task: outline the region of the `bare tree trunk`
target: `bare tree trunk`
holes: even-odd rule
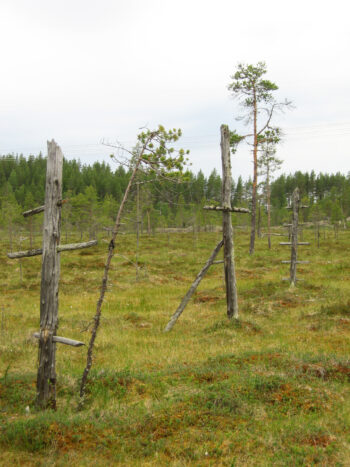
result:
[[[136,237],[137,241],[136,250],[136,279],[138,282],[139,276],[139,268],[138,264],[139,252],[139,247],[140,227],[140,201],[139,186],[139,182],[136,182],[137,194],[137,200],[136,198],[137,204],[136,208],[137,212],[137,216],[136,225],[137,225],[136,230]]]
[[[256,216],[256,209],[257,187],[257,171],[258,167],[257,158],[258,143],[257,132],[257,108],[256,95],[254,91],[253,102],[254,109],[253,114],[253,122],[254,126],[253,130],[254,134],[253,153],[253,162],[254,166],[253,173],[252,201],[251,218],[251,226],[250,247],[249,254],[251,255],[254,253],[255,245]]]
[[[13,250],[13,227],[11,219],[9,222],[8,232],[9,230],[9,247],[11,254]]]
[[[151,234],[151,227],[150,216],[150,212],[148,208],[146,212],[147,214],[147,231],[149,237]]]
[[[222,166],[223,179],[222,188],[222,207],[229,210],[223,212],[223,229],[224,251],[224,262],[226,289],[227,311],[227,315],[229,319],[234,318],[238,318],[238,304],[236,283],[234,259],[233,238],[232,222],[230,208],[231,210],[231,195],[232,179],[231,172],[230,149],[229,140],[230,142],[229,128],[225,125],[221,125],[221,144]]]
[[[46,180],[45,203],[43,236],[42,271],[41,281],[40,310],[39,364],[37,378],[37,393],[36,404],[41,408],[56,408],[56,371],[55,367],[56,353],[56,344],[53,340],[58,327],[58,289],[60,270],[60,255],[57,251],[60,236],[61,216],[61,206],[58,206],[58,201],[62,199],[62,172],[63,156],[60,149],[53,140],[48,145],[47,171]]]
[[[269,171],[269,167],[267,167],[266,190],[267,188],[267,221],[268,241],[268,248],[271,249],[271,208],[270,203],[271,195],[270,188]]]
[[[261,203],[259,200],[258,205],[258,221],[257,226],[258,224],[257,232],[258,238],[261,238]]]
[[[33,231],[32,219],[34,218],[30,217],[29,220],[29,228],[30,244],[30,249],[34,248],[33,247],[33,234],[32,229]]]

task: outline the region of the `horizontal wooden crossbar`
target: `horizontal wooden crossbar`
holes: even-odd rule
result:
[[[298,207],[302,209],[304,208],[308,208],[311,206],[307,205],[302,205]],[[293,206],[287,206],[286,209],[293,209]]]
[[[98,241],[96,240],[92,240],[92,241],[80,243],[70,244],[63,245],[59,245],[57,248],[57,252],[69,251],[87,248],[97,245]]]
[[[44,211],[45,209],[45,205],[43,205],[24,212],[21,214],[25,217],[28,217],[33,215],[38,214]],[[57,206],[61,206],[67,202],[67,200],[61,200],[57,202]]]
[[[85,345],[85,343],[71,339],[63,337],[57,336],[53,336],[52,341],[53,339],[53,342],[59,343],[76,347],[83,346]],[[39,332],[35,332],[33,335],[34,337],[38,339],[40,338],[40,334]]]
[[[250,210],[246,208],[234,207],[231,208],[219,206],[204,206],[203,209],[205,210],[224,211],[229,212],[244,213],[248,213],[252,212]]]
[[[292,245],[292,243],[290,242],[281,242],[278,244],[283,245]],[[308,242],[298,242],[298,245],[310,245],[310,243]]]
[[[283,227],[289,227],[293,225],[294,224],[288,223],[290,224],[285,223],[284,222]],[[302,226],[306,224],[304,223],[298,223],[298,226]]]
[[[272,236],[284,236],[284,237],[288,236],[288,235],[280,233],[269,233],[271,234],[266,233],[262,233],[261,235],[262,237],[269,236],[269,235]]]
[[[308,264],[311,262],[309,261],[296,261],[297,264]],[[288,264],[292,263],[291,262],[290,260],[282,260],[281,263]]]
[[[45,205],[23,212],[22,214],[24,217],[28,217],[42,212],[45,210]]]
[[[290,281],[290,278],[282,278],[282,281]],[[304,281],[306,280],[302,279],[296,278],[296,281]]]
[[[60,252],[69,251],[87,248],[97,245],[97,240],[92,241],[80,243],[63,245],[59,245],[57,248],[57,252]],[[41,255],[43,250],[41,249],[34,249],[36,250],[18,251],[20,252],[8,253],[7,256],[11,259],[17,259],[25,257],[30,257],[34,256]]]

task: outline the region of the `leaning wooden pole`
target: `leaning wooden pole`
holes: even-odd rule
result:
[[[233,237],[232,223],[230,209],[231,211],[231,198],[232,180],[231,171],[230,148],[230,133],[227,125],[221,125],[221,145],[222,167],[223,180],[222,181],[222,205],[225,210],[223,212],[223,230],[224,252],[224,264],[226,288],[227,312],[228,319],[238,318],[238,304],[236,283],[234,259]]]
[[[190,299],[197,288],[199,284],[213,263],[220,250],[223,245],[223,239],[217,245],[212,253],[210,257],[202,269],[198,274],[195,280],[182,300],[179,306],[171,318],[164,330],[166,332],[170,331],[174,326],[180,316],[184,310]]]
[[[43,238],[40,304],[40,326],[39,349],[39,364],[37,378],[37,392],[36,403],[39,408],[56,408],[56,371],[55,367],[56,353],[56,344],[53,339],[58,327],[58,292],[60,269],[60,255],[57,251],[60,237],[61,217],[61,206],[58,206],[58,201],[62,199],[62,174],[63,156],[60,148],[53,140],[47,143],[48,149],[46,181]]]
[[[290,282],[292,288],[296,285],[297,256],[298,242],[298,222],[300,202],[300,198],[299,189],[295,187],[292,197],[292,205],[293,211],[291,231],[291,253],[290,276]]]
[[[104,270],[99,298],[97,302],[95,316],[87,353],[86,365],[82,377],[80,385],[80,399],[79,406],[82,407],[84,399],[87,381],[92,366],[94,345],[96,339],[101,317],[102,310],[102,306],[107,288],[108,279],[111,262],[114,255],[115,241],[121,225],[121,219],[126,201],[127,201],[130,190],[142,161],[143,156],[148,144],[152,137],[152,133],[145,142],[134,167],[126,189],[118,211],[112,234],[112,238],[109,244],[107,257]]]

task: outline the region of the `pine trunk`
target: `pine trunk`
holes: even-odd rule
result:
[[[257,135],[257,108],[256,95],[254,90],[253,103],[253,120],[254,126],[253,130],[254,134],[253,157],[253,162],[254,166],[253,173],[253,181],[252,198],[251,221],[251,226],[250,247],[249,252],[251,256],[254,252],[255,246],[256,218],[256,209],[257,187],[257,171],[258,167],[257,160],[258,140]]]

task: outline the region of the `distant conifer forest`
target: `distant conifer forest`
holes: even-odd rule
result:
[[[137,197],[136,183],[129,199],[124,221],[126,229],[135,230],[137,215],[140,221],[142,232],[152,233],[161,228],[175,227],[180,228],[192,227],[200,229],[212,225],[219,225],[221,217],[217,213],[203,210],[205,204],[221,204],[221,178],[218,172],[214,169],[207,178],[200,170],[196,175],[189,170],[178,181],[163,179],[147,173],[140,174],[138,178],[139,196]],[[74,231],[82,237],[95,237],[97,232],[112,226],[131,172],[123,166],[97,162],[91,165],[85,165],[76,160],[64,160],[63,173],[63,198],[67,200],[62,211],[63,232]],[[302,222],[326,222],[331,225],[346,225],[346,220],[350,215],[350,174],[335,173],[329,174],[297,171],[293,174],[282,174],[271,181],[271,219],[273,225],[280,225],[290,219],[290,213],[286,208],[295,187],[299,187],[303,204],[310,206],[302,212]],[[41,218],[24,219],[21,213],[26,210],[44,204],[46,165],[46,158],[40,155],[27,157],[10,155],[0,156],[0,227],[11,235],[18,230],[27,229],[30,221],[30,229],[39,231],[41,224]],[[252,181],[240,178],[232,183],[232,206],[249,207],[251,199]],[[258,203],[259,209],[259,221],[262,228],[266,225],[266,189],[263,177],[260,177]],[[233,225],[248,225],[248,215],[240,216],[232,214]]]

